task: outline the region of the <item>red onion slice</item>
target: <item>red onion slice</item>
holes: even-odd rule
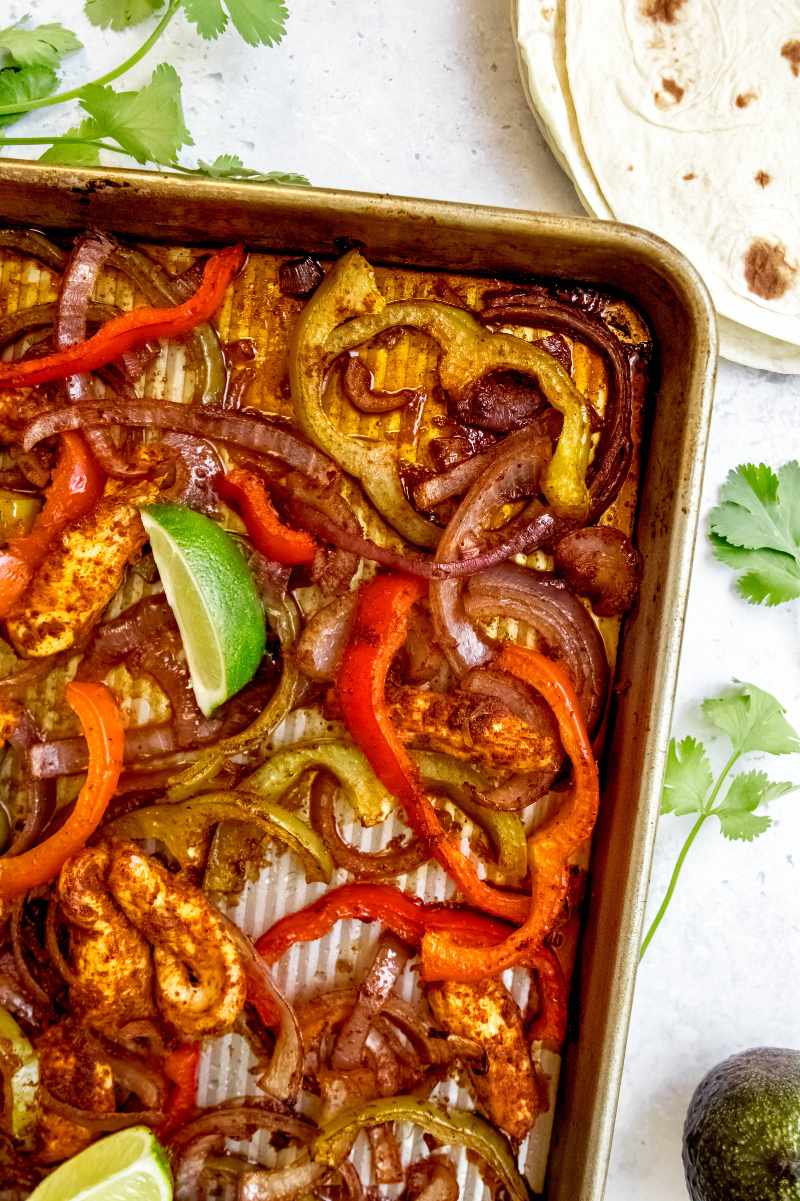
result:
[[[300,1162],[296,1162],[280,1168],[259,1170],[244,1173],[239,1185],[238,1201],[290,1201],[313,1192],[315,1187],[329,1169],[304,1157]]]
[[[261,1087],[280,1101],[294,1102],[300,1090],[304,1053],[298,1020],[292,1007],[274,983],[270,970],[249,939],[230,919],[224,918],[225,924],[240,951],[247,980],[247,997],[258,1013],[271,1016],[277,1009],[280,1015],[280,1024],[271,1061],[259,1081]]]
[[[358,991],[356,1004],[340,1031],[331,1056],[331,1067],[342,1070],[352,1070],[360,1065],[371,1023],[381,1011],[393,990],[409,958],[408,948],[392,935],[384,934],[381,938],[371,966]]]
[[[565,583],[549,573],[537,572],[513,563],[506,563],[490,570],[471,583],[464,598],[466,612],[471,618],[480,619],[503,616],[524,622],[536,631],[546,650],[568,668],[583,709],[588,729],[594,729],[604,710],[608,692],[609,670],[603,638],[587,610]]]
[[[35,419],[26,426],[23,436],[24,449],[30,450],[43,440],[66,430],[117,425],[169,430],[203,439],[209,438],[233,444],[260,454],[276,456],[324,486],[339,478],[338,470],[327,457],[288,428],[253,412],[241,413],[207,407],[200,408],[175,402],[144,399],[139,401],[86,403],[53,410]]]
[[[353,626],[357,597],[354,591],[338,597],[320,609],[308,620],[298,642],[296,650],[296,661],[301,671],[312,680],[327,682],[334,680]]]
[[[508,437],[483,473],[475,480],[450,521],[439,544],[438,557],[445,560],[458,558],[467,546],[479,544],[487,537],[486,524],[499,506],[515,496],[535,496],[542,471],[551,454],[551,443],[535,430],[523,430]],[[460,674],[470,668],[487,662],[493,655],[492,644],[476,628],[464,611],[462,600],[463,586],[456,580],[436,580],[431,584],[430,595],[431,612],[438,641],[456,672]],[[525,536],[535,527],[538,536],[541,531],[536,517],[531,521],[526,511],[500,532],[501,544],[506,551],[502,558],[534,549]],[[514,532],[522,536],[515,539]]]
[[[339,832],[335,811],[337,784],[327,773],[319,772],[312,785],[310,807],[311,824],[326,844],[336,865],[348,871],[358,880],[386,880],[415,870],[430,858],[429,849],[419,840],[414,838],[407,844],[400,846],[392,846],[377,852],[364,852],[346,842]]]

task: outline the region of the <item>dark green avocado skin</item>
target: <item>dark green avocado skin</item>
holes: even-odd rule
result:
[[[683,1160],[690,1201],[800,1201],[800,1050],[764,1047],[738,1053],[713,1068],[698,1085],[688,1108],[683,1137]]]

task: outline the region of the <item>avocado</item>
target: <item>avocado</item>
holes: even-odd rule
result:
[[[711,1070],[698,1085],[687,1111],[683,1139],[683,1160],[690,1201],[800,1201],[800,1050],[763,1047],[751,1049],[730,1057]]]

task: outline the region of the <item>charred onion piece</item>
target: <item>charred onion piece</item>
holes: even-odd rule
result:
[[[340,834],[335,812],[336,784],[330,775],[323,772],[317,776],[312,786],[310,812],[311,824],[324,841],[336,865],[350,872],[358,880],[386,880],[416,869],[429,859],[429,851],[419,840],[413,839],[405,845],[388,847],[379,852],[364,852],[346,842]]]
[[[302,258],[283,262],[279,268],[279,286],[281,293],[285,296],[304,298],[312,294],[324,277],[324,271],[318,260],[309,254]]]
[[[38,777],[32,763],[32,749],[39,743],[40,735],[28,711],[23,709],[15,728],[8,733],[8,740],[17,753],[19,762],[19,778],[15,791],[15,805],[19,805],[22,815],[22,822],[15,831],[13,839],[4,854],[8,856],[18,855],[27,851],[38,842],[52,816],[55,806],[55,797],[51,787]]]
[[[339,1032],[331,1058],[332,1068],[344,1070],[354,1069],[360,1065],[372,1021],[381,1012],[401,975],[409,958],[409,950],[393,935],[384,933],[379,942],[371,966],[358,991],[355,1006]]]
[[[417,398],[417,393],[412,389],[404,389],[393,391],[377,390],[374,385],[374,375],[356,352],[350,352],[347,357],[342,379],[343,389],[349,401],[362,412],[373,414],[389,412],[402,407]]]
[[[502,616],[521,621],[535,630],[546,651],[568,668],[590,730],[596,727],[606,704],[609,678],[608,663],[602,636],[586,609],[563,581],[548,573],[537,572],[513,563],[505,563],[486,572],[468,588],[464,601],[467,615],[476,620]]]
[[[505,552],[501,558],[533,550],[555,529],[555,519],[540,511],[542,507],[536,502],[494,535],[489,534],[487,527],[500,506],[512,500],[537,495],[540,477],[551,451],[551,443],[535,430],[521,430],[506,439],[485,470],[473,483],[445,530],[437,551],[440,560],[456,559],[469,548],[478,547],[482,571],[489,566],[484,548],[491,537],[499,538]],[[457,580],[434,580],[430,590],[431,612],[438,641],[455,671],[460,674],[471,667],[486,664],[494,654],[490,639],[480,633],[464,611],[462,599],[463,587]]]
[[[102,268],[114,249],[113,243],[101,232],[91,232],[76,239],[64,270],[56,307],[54,330],[55,349],[62,350],[86,339],[90,301]],[[124,457],[120,455],[114,441],[112,431],[100,429],[87,429],[86,437],[94,454],[104,471],[116,477],[141,476],[144,471],[136,467],[129,469]],[[66,377],[64,384],[67,398],[72,404],[91,400],[95,395],[89,375],[78,374]]]
[[[452,416],[460,423],[494,433],[505,433],[522,428],[540,415],[547,406],[547,402],[537,384],[529,377],[518,372],[502,370],[490,372],[476,380],[450,406]]]
[[[577,593],[590,599],[595,614],[604,617],[620,616],[633,605],[638,595],[643,569],[642,556],[623,532],[613,527],[597,526],[574,531],[560,540],[554,549],[555,566],[557,571]]]
[[[269,968],[262,957],[256,952],[250,939],[226,916],[223,921],[240,952],[247,981],[247,1002],[253,1005],[260,1017],[270,1020],[277,1013],[281,1019],[270,1064],[259,1080],[260,1086],[279,1101],[295,1103],[302,1081],[303,1047],[298,1021],[294,1010],[273,981]]]
[[[29,423],[24,432],[23,445],[29,451],[41,441],[70,429],[78,429],[88,426],[103,427],[116,425],[169,430],[203,439],[210,438],[281,459],[321,484],[328,484],[338,479],[338,471],[327,457],[288,428],[254,413],[236,413],[207,406],[202,409],[176,402],[149,400],[120,402],[96,402],[65,407],[46,413]]]
[[[318,681],[331,681],[335,679],[345,647],[349,639],[355,615],[357,596],[356,592],[347,592],[321,608],[308,620],[297,644],[296,659],[301,670],[308,678]]]

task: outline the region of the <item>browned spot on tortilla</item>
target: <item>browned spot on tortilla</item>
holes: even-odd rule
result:
[[[689,172],[682,176],[684,181],[691,181],[697,178],[695,172]]]
[[[745,93],[741,93],[735,97],[735,105],[740,108],[746,108],[753,100],[757,99],[757,92],[750,91]]]
[[[744,257],[744,272],[748,290],[766,300],[773,300],[782,297],[790,287],[796,270],[786,261],[784,246],[775,245],[762,238],[756,238],[750,245]]]
[[[800,77],[800,40],[795,39],[785,42],[781,49],[781,55],[786,58],[795,77]]]
[[[658,22],[672,24],[676,22],[679,13],[686,0],[643,0],[641,7],[642,15],[648,19]]]
[[[665,91],[675,99],[676,103],[680,103],[685,93],[685,89],[678,84],[675,80],[668,78],[662,78],[662,86]]]
[[[766,172],[760,169],[754,176],[755,181],[760,187],[765,188],[771,183],[772,177]]]

